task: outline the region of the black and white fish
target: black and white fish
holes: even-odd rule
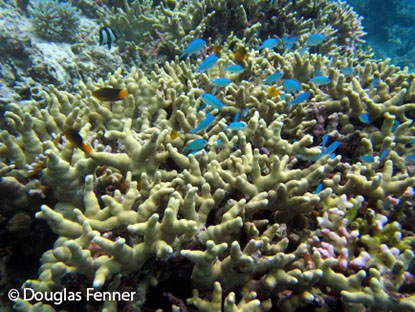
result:
[[[100,29],[100,34],[99,45],[107,44],[109,51],[111,48],[112,44],[116,39],[116,37],[114,33],[110,27],[109,26],[105,26]]]

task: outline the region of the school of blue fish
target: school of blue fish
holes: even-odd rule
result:
[[[221,111],[226,105],[217,97],[211,93],[203,93],[199,96],[202,103],[198,109],[210,108],[211,112],[205,113],[205,119],[200,122],[195,128],[190,130],[189,133],[196,134],[206,131],[215,123],[215,110]],[[285,101],[286,95],[290,94],[292,100],[286,102],[288,107],[306,103],[312,96],[312,92],[309,90],[302,91],[303,87],[299,81],[294,78],[287,77],[280,83],[283,93],[279,94],[281,100]],[[334,152],[341,145],[341,141],[334,141],[327,148],[326,146],[330,138],[328,134],[324,134],[322,143],[320,147],[322,150],[319,154],[311,156],[298,155],[299,158],[310,161],[316,161],[328,155],[332,158],[336,156]],[[286,36],[281,39],[273,37],[266,40],[258,47],[259,52],[265,49],[273,49],[282,44],[285,48],[289,49],[300,43],[295,35],[291,37]],[[248,115],[250,108],[246,107],[242,112],[235,115],[234,120],[227,125],[222,131],[242,131],[248,127],[245,121],[240,121],[239,117],[246,118]],[[180,58],[196,55],[203,49],[207,48],[205,40],[199,38],[192,41],[181,54]],[[194,154],[199,152],[208,146],[208,140],[201,138],[189,141],[185,148],[186,154]],[[305,45],[302,51],[307,50],[312,47],[316,47],[329,39],[323,33],[312,33],[305,41]],[[207,72],[217,64],[219,57],[213,53],[205,58],[195,70],[198,72]],[[323,75],[318,68],[313,77],[309,77],[309,82],[319,88],[331,84],[331,79],[327,76]],[[390,153],[387,148],[380,156],[366,155],[360,155],[359,160],[365,163],[370,163],[376,161],[380,162]],[[263,82],[264,85],[272,85],[281,81],[284,77],[284,72],[276,71],[268,76]],[[213,94],[217,87],[222,88],[229,86],[232,82],[228,77],[219,77],[210,81],[215,87],[213,90]],[[244,67],[240,64],[229,64],[223,68],[228,74],[239,74],[244,72]],[[371,121],[368,113],[360,113],[359,118],[362,124],[370,125]],[[354,70],[350,67],[345,67],[341,69],[345,76],[354,76]],[[316,193],[321,191],[323,185],[317,185]],[[374,79],[372,87],[376,87],[378,81]],[[221,148],[221,140],[217,139],[217,145]],[[415,161],[415,156],[413,157],[408,157],[411,161]],[[398,121],[394,126],[395,130],[399,125]]]

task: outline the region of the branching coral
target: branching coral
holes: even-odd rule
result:
[[[406,212],[393,215],[387,205],[404,198],[415,181],[406,170],[406,162],[412,151],[414,129],[409,120],[414,114],[414,76],[384,61],[366,61],[344,56],[334,45],[337,39],[351,43],[342,37],[331,37],[321,47],[320,53],[330,49],[331,57],[311,52],[261,50],[249,49],[241,73],[228,73],[224,67],[234,63],[233,57],[222,53],[215,67],[204,73],[196,72],[193,60],[174,58],[148,74],[134,67],[125,77],[120,69],[106,79],[80,83],[76,95],[49,86],[40,103],[30,102],[26,107],[10,104],[6,115],[7,129],[1,131],[0,185],[20,193],[31,187],[34,194],[42,194],[36,187],[49,187],[51,203],[44,203],[35,217],[46,221],[59,238],[42,259],[38,279],[28,280],[23,287],[43,291],[58,291],[68,286],[70,280],[79,282],[74,287],[91,287],[97,290],[135,289],[140,294],[130,303],[137,309],[156,308],[180,309],[191,304],[202,310],[218,310],[224,297],[224,309],[266,311],[273,306],[289,312],[301,308],[322,307],[332,300],[347,310],[413,308],[413,292],[400,293],[400,288],[414,285],[413,254],[414,235],[402,230],[400,224]],[[270,15],[281,9],[289,20],[300,19],[291,10],[308,18],[284,31],[294,35],[297,25],[301,44],[306,38],[305,26],[334,35],[338,31],[359,31],[358,23],[342,30],[340,14],[354,16],[342,2],[327,6],[338,15],[329,26],[325,16],[316,11],[325,1],[312,6],[305,0],[295,5],[278,3],[278,10],[267,2]],[[129,95],[118,101],[97,101],[91,93],[101,86],[128,90]],[[309,92],[309,98],[300,104],[293,104],[294,92],[282,93],[287,78],[298,79],[301,90]],[[181,32],[176,13],[164,3],[155,10],[160,10],[164,28],[166,18],[174,29],[171,40]],[[85,144],[92,146],[91,152],[76,148],[60,134],[68,127],[78,131]],[[189,38],[203,33],[209,23],[220,15],[212,10],[205,21],[183,19],[196,24]],[[212,125],[197,133],[190,133],[210,112],[215,117]],[[202,100],[202,93],[212,93],[225,107],[213,108]],[[241,40],[231,33],[223,47],[242,46],[256,36]],[[283,80],[274,82],[271,88],[262,82],[277,70],[284,73]],[[128,8],[129,19],[144,14],[138,0]],[[213,1],[188,4],[187,11],[196,6],[201,10],[222,5]],[[232,81],[227,87],[215,87],[210,80],[226,76]],[[323,86],[310,80],[316,75],[326,75],[329,82]],[[18,299],[15,306],[18,311],[36,308]],[[252,17],[254,8],[247,3],[237,9]],[[107,311],[118,311],[112,302],[99,306]],[[229,125],[238,118],[246,127],[234,129]],[[181,293],[175,287],[179,282],[190,286]],[[152,302],[153,297],[166,297],[168,303]],[[272,18],[261,31],[277,26]],[[202,139],[203,147],[189,148],[198,139]],[[353,76],[344,71],[353,66]],[[213,291],[213,299],[203,299]],[[403,300],[393,300],[399,293]],[[368,114],[368,122],[360,117]],[[313,17],[318,24],[309,24]]]

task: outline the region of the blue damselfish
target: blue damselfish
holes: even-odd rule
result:
[[[192,41],[182,53],[180,56],[181,59],[184,55],[190,56],[197,53],[206,46],[206,41],[200,38],[197,38]]]

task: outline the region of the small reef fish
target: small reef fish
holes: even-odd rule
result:
[[[334,142],[327,147],[319,156],[319,158],[320,158],[324,156],[332,153],[339,147],[340,143],[340,141],[336,141]]]
[[[300,90],[301,88],[300,83],[295,79],[286,79],[282,84],[283,87],[285,91],[290,92],[296,92]]]
[[[326,133],[323,137],[322,143],[322,147],[325,147],[328,141],[329,137],[328,133],[327,135]]]
[[[315,33],[311,35],[306,39],[306,44],[311,47],[316,46],[325,41],[326,40],[327,40],[326,36],[320,33]]]
[[[225,77],[221,77],[215,80],[213,80],[210,82],[217,86],[221,87],[225,87],[229,85],[231,82],[232,81]]]
[[[200,138],[195,140],[194,140],[188,144],[185,148],[185,151],[188,152],[198,150],[200,150],[207,146],[208,141],[205,139]]]
[[[354,75],[354,70],[350,67],[346,67],[342,69],[343,73],[347,76],[351,76]]]
[[[222,141],[219,137],[219,139],[217,139],[217,143],[219,148],[223,147],[222,146]]]
[[[178,136],[179,138],[179,133],[174,129],[172,129],[170,133],[170,140],[172,140],[172,141],[176,139]]]
[[[319,183],[314,193],[314,194],[318,194],[322,189],[323,188],[323,184],[321,183]]]
[[[235,131],[240,130],[242,130],[246,128],[247,126],[244,122],[236,121],[234,121],[225,128],[224,131],[228,129],[235,130]]]
[[[290,102],[289,101],[288,105],[292,105],[299,104],[307,100],[311,94],[310,93],[309,91],[305,91],[300,94]]]
[[[374,160],[374,156],[370,155],[363,155],[359,157],[360,160],[366,163],[370,163],[374,162],[375,158]]]
[[[326,85],[330,83],[330,78],[326,76],[321,75],[319,76],[315,76],[315,77],[310,79],[310,81],[314,83],[317,86]]]
[[[247,59],[248,55],[248,50],[244,47],[239,47],[233,54],[233,58],[235,62],[240,63],[241,63]]]
[[[246,117],[248,114],[250,109],[251,108],[247,107],[242,111],[242,117]]]
[[[243,71],[244,69],[241,65],[237,64],[235,64],[224,68],[224,70],[225,70],[232,73],[239,73]]]
[[[406,154],[404,157],[405,161],[408,162],[412,163],[415,162],[415,154],[411,153],[412,154]]]
[[[78,148],[87,153],[91,153],[91,147],[84,142],[83,139],[80,134],[76,130],[72,128],[69,128],[64,131],[64,134],[66,138],[74,147]]]
[[[239,119],[240,114],[238,111],[235,115],[234,120],[234,122],[237,122]]]
[[[280,94],[280,93],[277,87],[273,86],[268,88],[268,92],[270,97],[279,96]]]
[[[220,52],[223,48],[223,45],[217,44],[215,45],[211,48],[212,51],[216,53]]]
[[[197,53],[206,46],[206,41],[200,38],[197,38],[192,41],[182,53],[179,58],[181,58],[187,55],[188,56],[190,56]]]
[[[276,72],[272,74],[265,79],[264,83],[267,84],[271,84],[276,81],[281,79],[282,78],[284,74],[281,72]]]
[[[298,41],[298,37],[296,36],[291,37],[285,36],[282,39],[283,43],[288,49],[292,48],[294,44]]]
[[[394,120],[391,130],[393,132],[399,127],[400,123],[398,120]]]
[[[210,55],[202,62],[200,66],[196,68],[196,72],[197,71],[203,72],[206,71],[211,68],[215,65],[218,59],[219,58],[215,55]]]
[[[368,114],[367,113],[363,113],[359,115],[359,120],[363,123],[368,124],[370,123],[370,119]]]
[[[388,154],[390,151],[390,149],[385,149],[381,155],[380,158],[380,160],[384,159]]]
[[[115,101],[120,100],[125,97],[129,95],[129,94],[128,90],[124,89],[108,88],[101,88],[92,92],[92,95],[96,98],[102,101]]]
[[[201,95],[201,99],[204,104],[209,105],[215,109],[222,109],[225,105],[218,99],[213,95],[209,93],[204,93],[202,94]]]
[[[316,155],[309,156],[299,155],[302,158],[309,160],[316,161],[325,156],[331,154],[339,147],[340,143],[340,141],[336,141],[331,144],[322,152]]]
[[[379,77],[375,77],[372,82],[372,88],[378,87],[377,86],[379,82]]]
[[[105,26],[101,28],[99,32],[99,44],[100,46],[106,44],[107,44],[109,51],[111,48],[112,44],[116,39],[116,37],[113,32],[111,28],[107,26]]]
[[[207,129],[212,123],[213,122],[215,118],[213,114],[207,113],[205,119],[199,123],[197,127],[189,131],[191,133],[197,133]]]
[[[259,46],[259,48],[257,49],[261,50],[265,48],[271,49],[278,46],[279,42],[279,40],[275,38],[271,38],[266,40]]]

